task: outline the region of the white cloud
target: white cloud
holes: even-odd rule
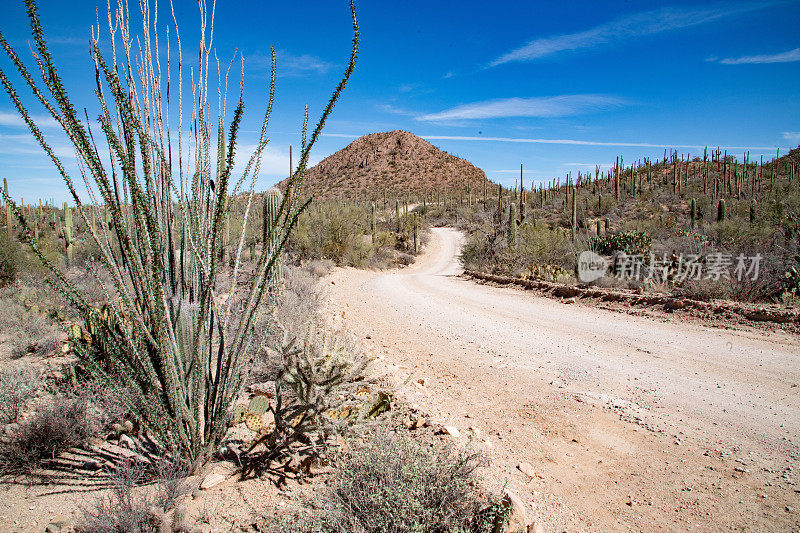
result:
[[[692,9],[668,7],[621,17],[609,22],[584,31],[536,39],[493,60],[488,66],[492,67],[511,62],[534,60],[562,52],[589,48],[622,40],[690,27],[713,21],[724,17],[743,13],[770,5],[769,3],[719,6],[702,9]]]
[[[20,115],[15,112],[0,111],[0,126],[17,127],[22,127],[27,128],[27,125]],[[51,127],[59,127],[57,121],[50,116],[32,116],[33,120],[40,128]]]
[[[800,132],[783,132],[782,136],[786,140],[794,144],[800,144]]]
[[[785,52],[769,55],[760,55],[744,56],[736,58],[726,58],[720,59],[710,57],[708,61],[729,65],[748,64],[758,64],[781,63],[800,61],[800,48],[796,48]]]
[[[618,106],[624,104],[625,100],[615,97],[600,95],[584,94],[586,95],[562,95],[550,97],[514,98],[497,99],[472,103],[459,106],[436,113],[419,116],[416,120],[429,121],[515,117],[557,117],[573,115],[608,107]]]
[[[416,116],[417,114],[407,110],[400,108],[398,108],[390,104],[380,104],[375,107],[382,111],[393,114],[404,116]]]
[[[300,77],[308,75],[321,75],[325,74],[333,68],[335,64],[309,54],[296,55],[286,51],[278,51],[276,54],[277,77]],[[256,71],[268,71],[271,67],[271,55],[260,53],[255,53],[245,56],[245,67],[250,68]]]

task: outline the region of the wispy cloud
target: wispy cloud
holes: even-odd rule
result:
[[[325,74],[335,67],[335,63],[328,62],[316,56],[308,54],[296,55],[286,51],[281,50],[276,53],[277,75],[280,77],[300,77],[310,75],[320,75]],[[258,52],[245,56],[245,67],[259,71],[268,71],[271,67],[271,57],[267,54]]]
[[[623,99],[604,95],[580,94],[578,95],[562,95],[550,97],[514,98],[497,99],[471,103],[451,108],[440,112],[422,115],[415,118],[422,121],[433,121],[496,118],[519,117],[559,117],[573,115],[610,107],[620,106],[627,102]]]
[[[390,104],[380,104],[375,107],[378,109],[385,112],[397,115],[406,116],[415,116],[418,114],[413,112],[400,108],[394,106]]]
[[[423,139],[432,140],[475,141],[541,144],[591,146],[620,147],[663,148],[681,148],[701,150],[712,145],[667,144],[632,142],[594,141],[567,139],[516,138],[500,137],[433,135],[420,135]],[[789,148],[774,146],[721,146],[713,145],[715,148],[729,150],[762,150],[771,152],[778,148],[785,150]],[[360,135],[335,133],[324,133],[321,135],[336,138],[356,138]]]
[[[783,132],[782,135],[784,139],[792,143],[796,144],[800,144],[800,132]]]
[[[769,54],[759,55],[745,56],[733,58],[719,58],[713,57],[708,59],[709,62],[717,62],[721,64],[733,65],[746,64],[758,64],[781,63],[793,62],[800,61],[800,48],[796,48],[782,53],[767,55]]]
[[[769,3],[754,3],[729,6],[718,5],[710,8],[696,9],[669,7],[639,13],[618,18],[610,22],[579,32],[552,36],[533,40],[521,47],[504,54],[492,61],[488,66],[492,67],[511,62],[529,61],[553,55],[562,52],[589,48],[618,41],[690,27],[710,22],[729,16],[740,14],[770,5]]]
[[[15,127],[23,127],[27,128],[27,125],[18,113],[12,112],[0,111],[0,126]],[[39,127],[57,127],[60,125],[50,116],[32,116],[33,119]]]

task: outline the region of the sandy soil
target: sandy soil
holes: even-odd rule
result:
[[[359,334],[367,348],[403,374],[425,379],[425,386],[406,386],[403,394],[442,421],[460,428],[476,428],[489,436],[493,444],[489,480],[499,487],[506,482],[533,506],[535,516],[549,531],[666,530],[800,530],[800,487],[796,482],[800,433],[800,338],[784,332],[735,331],[667,321],[559,302],[513,289],[480,285],[461,278],[457,259],[462,237],[454,229],[433,229],[426,252],[412,268],[387,272],[336,269],[329,278],[329,312]],[[530,478],[515,467],[523,461],[532,464],[536,475]]]

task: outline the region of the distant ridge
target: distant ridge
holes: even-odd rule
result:
[[[322,198],[377,198],[385,194],[392,196],[400,194],[428,192],[435,195],[437,191],[473,189],[482,191],[486,176],[484,172],[467,161],[442,151],[423,139],[406,131],[396,131],[375,133],[360,137],[307,171],[303,187],[304,196],[315,195]],[[285,180],[278,185],[282,190],[285,186]]]

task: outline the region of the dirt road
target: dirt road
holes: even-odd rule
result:
[[[343,318],[377,356],[396,368],[398,375],[426,379],[425,387],[406,386],[402,394],[444,422],[489,436],[493,464],[487,475],[499,485],[505,481],[529,503],[547,531],[668,530],[800,530],[800,487],[797,483],[800,434],[800,338],[783,332],[734,331],[637,316],[543,298],[517,289],[483,286],[458,277],[461,235],[453,229],[433,229],[425,255],[412,267],[387,273],[347,269],[335,270],[330,279],[330,314]],[[536,474],[532,479],[515,468],[521,462],[531,463]]]

